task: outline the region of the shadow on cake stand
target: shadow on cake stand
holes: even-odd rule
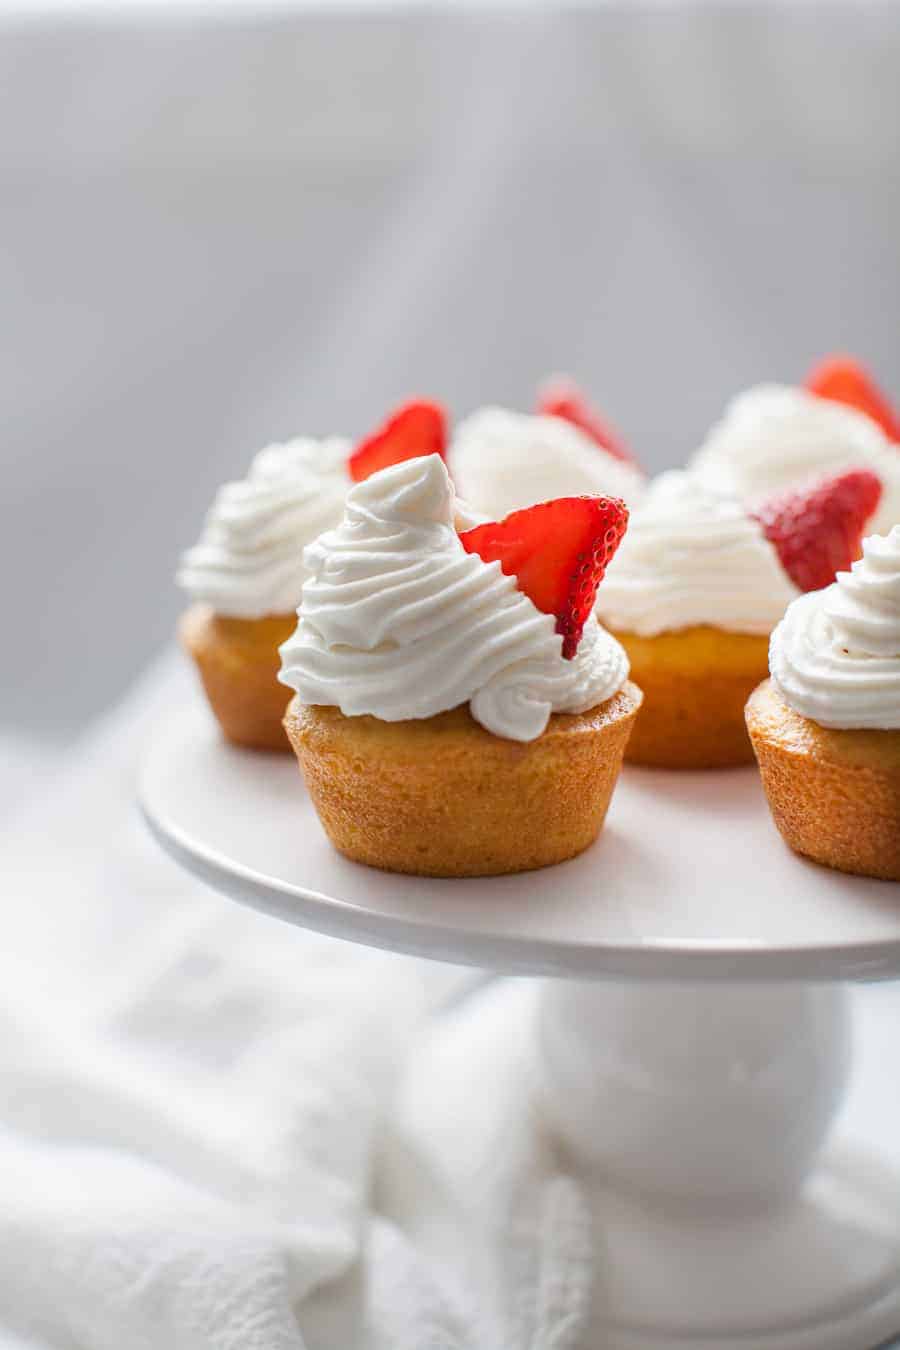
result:
[[[292,758],[248,754],[223,745],[200,707],[160,729],[143,768],[139,802],[151,832],[176,861],[222,893],[283,920],[351,941],[496,971],[545,977],[531,1042],[538,1095],[557,1134],[593,1182],[597,1239],[602,1249],[609,1350],[871,1350],[900,1330],[900,1100],[879,1131],[887,1142],[835,1138],[834,1121],[845,1104],[854,1061],[854,982],[900,977],[900,887],[822,870],[788,853],[773,829],[754,771],[683,775],[625,771],[600,843],[570,864],[521,876],[457,881],[403,877],[356,866],[333,852],[322,833]]]

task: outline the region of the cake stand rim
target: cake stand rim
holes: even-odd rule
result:
[[[384,913],[299,884],[270,877],[187,835],[154,800],[149,771],[152,755],[146,755],[142,766],[137,799],[138,809],[153,838],[176,863],[216,891],[255,910],[312,931],[388,951],[512,975],[540,976],[583,980],[612,979],[687,982],[873,981],[900,978],[900,939],[776,948],[759,945],[680,944],[673,939],[626,944],[575,943],[543,936],[481,932],[427,920]]]

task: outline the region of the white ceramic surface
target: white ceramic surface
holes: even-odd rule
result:
[[[144,766],[140,791],[143,811],[156,837],[178,860],[216,888],[243,902],[297,924],[360,942],[501,971],[591,978],[615,975],[659,979],[857,979],[900,975],[900,885],[841,875],[800,859],[787,850],[773,826],[755,769],[686,775],[625,769],[599,842],[579,858],[555,868],[509,877],[460,881],[402,877],[351,864],[329,846],[305,792],[293,756],[258,755],[229,748],[221,740],[205,708],[197,703],[158,729]]]
[[[850,1023],[847,985],[792,982],[766,986],[679,985],[553,980],[545,988],[536,1035],[546,1109],[573,1151],[612,1187],[652,1200],[654,1205],[711,1214],[757,1212],[792,1196],[807,1178],[844,1095],[850,1069]]]
[[[684,985],[548,981],[531,1003],[523,989],[521,1056],[532,1065],[541,1111],[590,1185],[595,1250],[603,1264],[605,1301],[594,1343],[616,1350],[873,1350],[900,1328],[900,1101],[895,1087],[896,995],[876,1022],[857,991],[838,984]],[[481,1048],[491,1040],[491,1017],[486,1015],[472,1030]],[[498,1036],[498,1061],[510,1055],[508,1020]],[[852,1075],[850,1050],[859,1050]]]

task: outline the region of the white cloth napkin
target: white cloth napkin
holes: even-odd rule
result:
[[[133,811],[134,764],[156,716],[187,694],[184,677],[169,666],[153,674],[99,732],[68,755],[3,835],[5,929],[0,961],[0,1323],[51,1346],[113,1350],[301,1350],[305,1305],[350,1270],[366,1246],[372,1251],[357,1329],[375,1344],[398,1282],[416,1291],[421,1315],[433,1318],[429,1285],[407,1243],[387,1224],[368,1231],[372,1145],[405,1050],[429,1001],[451,976],[422,964],[307,934],[242,910],[187,879],[153,845]],[[328,1320],[321,1305],[310,1317]]]
[[[595,1293],[593,1226],[588,1192],[557,1146],[541,1118],[534,1089],[534,1017],[539,986],[532,980],[495,982],[432,1025],[413,1050],[387,1138],[379,1175],[381,1209],[402,1225],[424,1257],[430,1260],[458,1299],[474,1306],[480,1345],[505,1350],[603,1350],[602,1311]]]

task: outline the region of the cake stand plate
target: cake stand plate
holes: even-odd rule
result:
[[[203,708],[197,708],[159,730],[142,774],[141,803],[149,826],[165,849],[212,886],[249,905],[307,928],[370,945],[499,971],[584,978],[615,977],[672,980],[843,980],[900,977],[900,886],[827,871],[790,853],[774,830],[755,769],[686,774],[625,769],[599,841],[581,857],[550,869],[498,878],[450,880],[397,876],[353,864],[334,852],[321,829],[292,756],[252,754],[223,745]]]
[[[849,981],[900,976],[900,886],[832,873],[790,854],[773,827],[755,770],[682,775],[626,769],[598,844],[570,863],[519,876],[459,881],[397,876],[354,865],[334,853],[321,830],[292,756],[256,755],[225,746],[202,708],[193,707],[160,728],[144,764],[139,799],[150,830],[176,860],[219,891],[283,920],[353,941],[502,972],[545,976],[531,1033],[536,1096],[556,1135],[596,1184],[600,1252],[615,1296],[606,1333],[610,1350],[870,1350],[900,1330],[900,1155],[866,1137],[835,1145],[835,1118],[847,1116],[856,1026]],[[896,1067],[887,1062],[876,1067],[883,1084],[882,1134],[900,1141]],[[881,1044],[893,1054],[893,1031]]]

